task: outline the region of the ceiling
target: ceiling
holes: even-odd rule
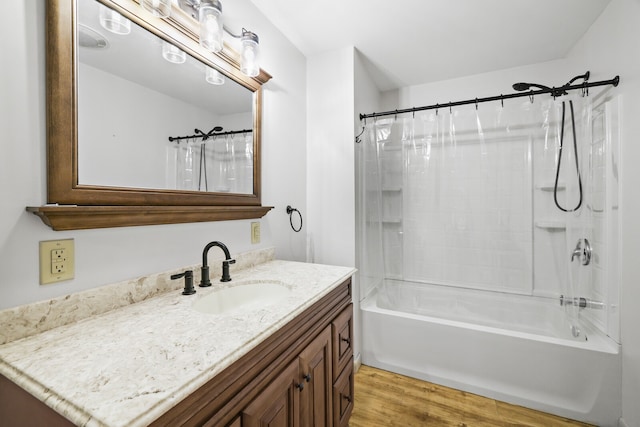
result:
[[[385,90],[493,71],[563,58],[603,11],[611,0],[395,0],[335,0],[313,1],[289,0],[251,0],[267,18],[307,57],[320,53],[350,46],[357,48],[364,57],[366,66],[380,90]]]

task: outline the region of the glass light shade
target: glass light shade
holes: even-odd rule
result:
[[[212,52],[220,52],[223,48],[223,20],[221,3],[217,0],[201,0],[199,8],[199,18],[200,28],[199,41],[201,46]]]
[[[241,68],[241,70],[246,76],[254,77],[258,75],[260,71],[259,60],[259,40],[257,35],[249,31],[243,31],[242,36]]]
[[[216,85],[220,85],[224,84],[224,76],[217,70],[211,67],[206,67],[205,71],[206,81],[211,84]]]
[[[172,63],[179,64],[186,62],[186,53],[180,49],[169,43],[163,40],[162,45],[162,55],[164,59]]]
[[[99,21],[101,26],[105,29],[113,33],[121,35],[125,35],[131,33],[131,21],[116,11],[101,4],[99,6]]]
[[[170,16],[171,12],[171,6],[172,0],[141,0],[140,2],[144,9],[150,12],[157,17],[164,18]]]

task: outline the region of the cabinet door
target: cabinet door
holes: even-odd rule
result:
[[[293,360],[272,383],[256,397],[252,403],[243,410],[242,415],[242,427],[299,427],[299,402],[300,396],[299,383],[300,385],[298,360]]]
[[[350,358],[347,366],[340,374],[334,385],[333,397],[334,399],[334,427],[348,427],[350,418],[354,403],[354,388],[353,365],[353,358]]]
[[[301,421],[301,427],[330,427],[332,423],[332,367],[331,338],[331,327],[327,326],[299,355],[301,380],[304,385],[301,395],[300,409]]]
[[[340,374],[351,360],[353,353],[353,306],[351,304],[340,313],[332,323],[333,343],[333,352],[334,382]]]

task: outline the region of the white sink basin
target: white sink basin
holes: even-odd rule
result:
[[[196,301],[193,306],[194,310],[207,314],[221,314],[238,311],[254,311],[281,301],[291,294],[291,289],[285,283],[277,281],[245,281],[214,292]]]

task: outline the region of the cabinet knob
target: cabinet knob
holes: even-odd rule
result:
[[[311,380],[311,375],[309,374],[304,375],[303,378],[307,381],[305,382],[310,382]]]
[[[304,383],[298,383],[297,385],[296,383],[296,388],[300,389],[299,390],[299,391],[303,391],[304,387]]]
[[[348,338],[341,337],[341,341],[343,341],[350,345],[351,344],[351,340]]]

